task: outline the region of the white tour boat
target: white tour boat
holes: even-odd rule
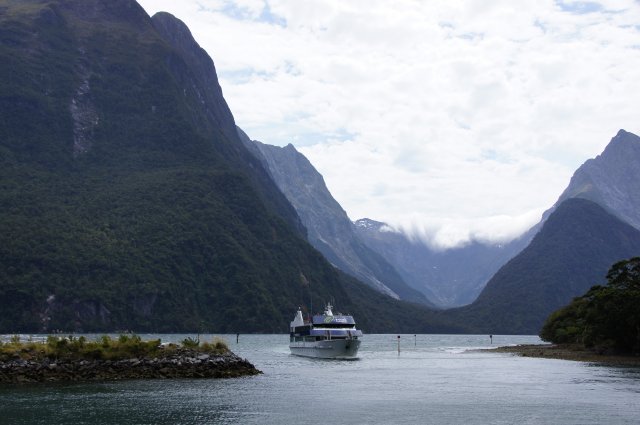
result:
[[[351,315],[333,314],[331,305],[328,303],[323,314],[313,316],[310,321],[305,321],[299,308],[294,319],[290,324],[290,349],[292,354],[301,356],[332,359],[355,359],[361,342],[362,332],[356,329],[355,321]]]

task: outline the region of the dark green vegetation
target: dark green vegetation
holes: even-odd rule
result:
[[[95,341],[87,340],[84,336],[76,337],[63,337],[49,336],[45,342],[21,341],[16,337],[5,343],[0,342],[0,363],[15,359],[28,360],[41,360],[45,358],[53,360],[109,360],[114,361],[142,357],[159,357],[171,355],[182,347],[198,352],[219,355],[224,354],[229,351],[225,341],[216,338],[211,342],[188,339],[184,340],[181,346],[173,344],[163,346],[159,340],[142,341],[138,335],[128,335],[124,334],[115,339],[106,335]]]
[[[284,332],[298,305],[320,305],[333,298],[340,310],[352,313],[366,332],[456,332],[461,328],[448,326],[425,309],[388,299],[338,271],[307,243],[299,218],[259,162],[239,141],[235,124],[218,85],[214,65],[181,22],[166,13],[150,17],[132,0],[0,0],[0,333],[129,329],[140,331]]]
[[[611,352],[619,354],[640,355],[640,256],[619,262],[612,266],[607,275],[607,286],[594,286],[585,294],[576,298],[568,305],[551,314],[542,328],[540,335],[543,340],[558,343],[574,343],[599,352]]]
[[[499,334],[537,334],[550,313],[584,292],[596,282],[603,281],[610,264],[640,254],[640,231],[621,221],[593,202],[577,198],[571,198],[562,203],[550,217],[528,247],[499,270],[475,302],[468,306],[442,313],[453,320],[468,324],[472,332]]]

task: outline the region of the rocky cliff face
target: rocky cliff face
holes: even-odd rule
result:
[[[368,284],[376,290],[394,298],[416,302],[429,305],[428,301],[424,295],[406,285],[391,265],[380,255],[368,248],[356,235],[354,225],[349,219],[346,213],[332,196],[327,188],[323,178],[306,158],[291,145],[282,148],[253,141],[243,132],[239,130],[241,138],[257,157],[261,158],[277,185],[294,207],[308,231],[308,240],[317,249],[335,266]]]

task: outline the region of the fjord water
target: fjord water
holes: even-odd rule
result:
[[[401,352],[397,352],[397,335],[365,335],[358,360],[338,361],[301,358],[289,354],[287,335],[241,335],[237,345],[235,335],[224,336],[233,351],[254,363],[264,374],[253,377],[224,380],[160,380],[67,384],[0,385],[0,424],[326,424],[633,424],[640,422],[640,368],[607,366],[569,361],[515,357],[511,355],[470,350],[490,347],[489,336],[449,335],[401,335]],[[535,336],[493,336],[493,346],[541,342]],[[161,337],[163,342],[178,341],[192,335],[143,335],[144,338]]]

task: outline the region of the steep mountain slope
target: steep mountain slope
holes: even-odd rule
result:
[[[394,298],[431,305],[423,294],[408,286],[389,263],[381,256],[369,248],[356,236],[354,226],[343,209],[332,196],[326,186],[323,178],[306,158],[291,145],[282,148],[250,140],[246,134],[239,130],[240,138],[264,163],[277,185],[294,207],[308,231],[308,240],[317,249],[335,266],[366,283],[375,289]]]
[[[434,251],[421,243],[412,241],[400,232],[388,231],[389,227],[381,223],[366,219],[358,220],[356,224],[359,236],[366,244],[389,261],[409,285],[425,294],[431,300],[441,307],[454,307],[468,304],[475,300],[492,276],[510,259],[523,250],[540,230],[547,219],[561,203],[570,198],[581,198],[591,200],[634,227],[640,230],[640,137],[620,129],[601,155],[587,161],[575,172],[569,184],[554,206],[545,213],[542,220],[519,238],[506,244],[496,245],[486,245],[475,242],[467,246],[441,251]]]
[[[394,230],[384,223],[368,219],[361,219],[355,222],[358,236],[367,245],[391,263],[409,285],[424,294],[441,308],[450,308],[472,303],[496,271],[525,246],[528,240],[523,237],[505,244],[487,245],[475,242],[466,246],[439,251],[430,248],[422,242],[408,238],[405,234]]]
[[[607,146],[601,155],[587,161],[575,172],[568,186],[558,199],[557,205],[570,198],[582,198],[590,200],[600,205],[637,229],[640,229],[640,137],[621,129]]]
[[[132,0],[0,0],[0,312],[0,332],[64,330],[102,331],[127,328],[142,331],[284,331],[294,309],[312,299],[316,307],[333,296],[339,308],[356,314],[365,329],[374,330],[456,331],[425,310],[388,299],[336,270],[305,241],[306,233],[295,211],[272,181],[259,160],[249,153],[238,138],[232,116],[222,96],[212,61],[198,46],[183,23],[164,13],[151,18]]]
[[[569,302],[572,298],[582,294],[593,285],[604,283],[607,271],[611,265],[620,260],[640,255],[640,231],[625,223],[596,204],[585,199],[571,198],[563,202],[548,218],[540,231],[526,248],[498,271],[475,302],[468,306],[442,313],[447,317],[469,326],[474,332],[513,334],[537,334],[546,318],[553,311]]]

